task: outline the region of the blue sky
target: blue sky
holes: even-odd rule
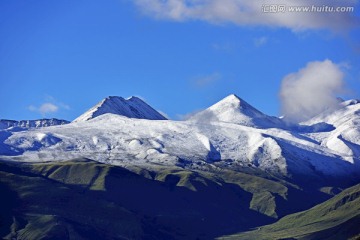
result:
[[[209,0],[193,1],[171,0],[166,1],[154,0],[109,0],[105,1],[93,0],[0,0],[0,119],[32,119],[53,117],[72,120],[109,95],[127,97],[134,95],[140,96],[156,109],[166,113],[171,119],[179,119],[186,114],[206,108],[230,94],[236,94],[266,114],[280,115],[279,91],[284,77],[306,67],[309,62],[329,60],[341,68],[344,74],[343,80],[346,84],[346,90],[341,93],[342,97],[353,98],[359,97],[360,83],[360,44],[359,17],[360,7],[358,1],[317,0],[316,3],[333,4],[341,2],[342,6],[354,6],[354,13],[262,13],[261,4],[277,1],[272,0],[249,3],[243,0]],[[290,4],[293,0],[287,0],[285,4]],[[309,5],[309,0],[298,0],[303,1]]]

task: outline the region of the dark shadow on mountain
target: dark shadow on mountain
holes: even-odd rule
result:
[[[342,135],[339,135],[338,138],[343,142],[344,142],[347,147],[349,147],[354,154],[355,155],[360,155],[360,145],[357,144],[349,141],[345,139]]]
[[[261,129],[279,128],[280,129],[287,129],[287,126],[285,122],[281,119],[277,117],[266,115],[265,116],[267,117],[263,117],[257,118],[259,117],[254,117],[252,120],[254,125],[253,127]]]
[[[0,155],[15,156],[20,155],[25,151],[21,151],[10,146],[5,143],[5,141],[13,134],[10,132],[5,130],[1,131],[0,129]]]
[[[4,224],[0,226],[0,237],[6,236],[15,237],[20,234],[23,238],[44,239],[209,239],[245,231],[275,222],[276,218],[267,216],[249,208],[255,195],[241,188],[238,184],[226,182],[218,175],[209,176],[187,170],[165,168],[156,172],[143,169],[137,173],[124,168],[99,163],[87,159],[66,162],[33,164],[0,163],[0,184],[1,196],[6,196],[1,209],[4,214]],[[304,210],[329,197],[312,188],[305,190],[287,185],[286,199],[276,193],[270,192],[275,198],[276,214],[280,217],[294,212]],[[239,181],[256,181],[254,186],[263,186],[268,181],[275,181],[271,176],[257,170],[256,174],[249,169]],[[258,191],[271,191],[263,188]],[[229,179],[236,179],[228,175]]]
[[[307,188],[302,190],[294,188],[288,188],[287,198],[286,200],[278,195],[274,195],[278,206],[277,211],[279,218],[281,218],[289,214],[306,210],[314,206],[331,198],[332,196],[319,191],[316,189]]]
[[[304,236],[304,239],[323,240],[329,240],[350,239],[358,239],[360,238],[359,233],[360,235],[360,215],[357,215],[357,216],[348,220],[341,224],[334,227],[330,228],[320,231]]]
[[[2,182],[0,182],[0,194],[1,198],[0,211],[0,236],[4,236],[8,234],[11,230],[11,226],[14,222],[15,211],[17,206],[19,205],[19,199],[17,193],[14,191],[8,186]],[[3,177],[2,174],[1,177]]]
[[[216,149],[215,148],[211,142],[210,143],[210,149],[206,157],[206,161],[208,162],[212,162],[221,161],[221,153]]]
[[[288,126],[290,130],[301,133],[307,133],[324,132],[329,132],[335,129],[336,128],[332,125],[324,122],[320,122],[309,126],[307,125],[294,125]]]
[[[297,147],[290,144],[280,139],[275,139],[281,147],[282,145],[283,153],[286,157],[288,174],[288,178],[287,180],[305,188],[314,189],[319,189],[322,187],[331,186],[335,187],[344,188],[354,185],[360,181],[360,176],[354,173],[350,174],[350,170],[355,166],[351,163],[336,157],[336,156],[331,157],[329,156],[326,157],[316,152],[310,151],[306,149],[301,149],[301,156],[296,155],[298,151]],[[343,174],[337,175],[325,174],[319,169],[317,165],[327,166],[326,161],[331,161],[333,166],[341,166],[344,170]],[[313,161],[320,161],[316,164],[311,162],[310,159]],[[346,168],[348,168],[349,172],[346,172]],[[335,169],[335,171],[339,169]]]
[[[22,127],[12,127],[5,130],[8,130],[6,131],[13,132],[19,132],[24,131],[29,129]]]
[[[46,168],[50,167],[45,164],[39,168],[46,167],[39,173],[34,172],[31,165],[9,164],[1,163],[0,178],[1,202],[1,213],[0,238],[13,239],[129,239],[144,239],[145,234],[144,229],[151,229],[152,233],[155,237],[150,239],[172,239],[167,235],[162,233],[150,222],[143,221],[144,217],[130,211],[124,207],[105,200],[106,192],[102,191],[85,189],[80,185],[66,184],[44,176]],[[61,164],[50,166],[51,170],[54,166],[57,171],[64,171],[65,175],[68,168],[61,169]],[[93,167],[93,163],[89,162],[84,165],[85,169]],[[70,174],[76,176],[76,172]]]
[[[249,205],[252,195],[234,184],[223,183],[219,185],[211,181],[203,179],[199,182],[195,181],[192,183],[196,191],[183,187],[177,187],[181,177],[174,175],[167,175],[164,183],[144,178],[139,178],[138,175],[121,168],[112,168],[106,179],[107,200],[114,202],[142,215],[151,216],[156,223],[175,233],[177,238],[194,239],[198,237],[201,239],[209,239],[234,232],[241,231],[272,222],[275,220],[250,209]]]
[[[67,163],[28,165],[17,165],[1,163],[0,173],[1,177],[0,182],[2,201],[2,224],[0,228],[1,237],[8,235],[15,238],[17,234],[24,234],[23,237],[30,236],[37,239],[163,239],[210,239],[227,234],[234,233],[274,222],[274,219],[248,208],[253,194],[245,191],[235,184],[223,183],[219,184],[195,174],[189,177],[193,189],[177,185],[181,179],[174,174],[168,174],[163,182],[147,178],[120,167],[109,166],[92,162],[81,162],[79,163]],[[96,177],[99,184],[101,174],[105,174],[102,190],[94,190],[87,184],[70,184],[66,182],[81,175],[80,170],[85,172],[94,168],[99,168],[102,172]],[[80,168],[68,168],[73,165],[81,164]],[[21,222],[26,224],[14,224],[14,218]],[[13,210],[21,212],[21,216],[14,214]],[[93,179],[89,181],[94,183]]]
[[[295,132],[291,132],[292,135],[299,139],[301,139],[315,144],[320,145],[320,143],[313,139],[309,137],[302,135],[299,133]]]

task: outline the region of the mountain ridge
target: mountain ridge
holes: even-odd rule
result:
[[[24,128],[32,128],[47,127],[51,126],[62,125],[70,123],[70,121],[64,120],[63,119],[51,118],[52,119],[42,118],[44,119],[28,120],[16,120],[0,119],[0,129],[4,129],[17,127]]]
[[[0,217],[5,227],[0,226],[0,236],[31,238],[55,238],[98,239],[105,236],[138,239],[149,237],[161,239],[210,239],[226,237],[237,239],[242,235],[251,239],[268,239],[272,229],[281,229],[273,239],[291,237],[313,239],[324,236],[341,236],[348,231],[356,230],[360,220],[359,215],[353,214],[355,208],[357,212],[360,193],[359,184],[354,190],[346,190],[335,197],[336,201],[324,202],[342,190],[360,182],[360,117],[360,102],[350,100],[336,109],[320,114],[311,121],[291,128],[260,112],[236,95],[230,95],[212,106],[201,116],[188,121],[159,121],[141,118],[132,118],[123,114],[103,111],[87,120],[73,122],[64,125],[24,129],[0,129],[0,188],[5,204],[0,206],[5,214]],[[210,119],[211,113],[220,117]],[[134,97],[134,103],[143,106]],[[253,232],[245,232],[255,228],[259,230]]]
[[[236,95],[230,95],[187,121],[154,121],[143,115],[136,118],[129,118],[130,114],[120,115],[117,107],[111,114],[108,110],[117,105],[112,102],[120,103],[120,111],[126,102],[134,103],[137,107],[142,106],[148,107],[141,99],[133,97],[126,100],[119,97],[108,97],[80,116],[80,120],[59,127],[55,126],[29,131],[10,132],[3,130],[0,134],[0,158],[12,161],[55,161],[86,157],[104,163],[124,165],[130,164],[137,165],[158,164],[166,166],[174,165],[196,170],[209,168],[215,166],[221,169],[234,169],[247,165],[267,171],[279,176],[294,177],[308,176],[314,179],[325,179],[329,177],[349,179],[356,179],[360,170],[360,140],[359,135],[360,127],[356,123],[360,118],[357,109],[360,105],[357,101],[346,105],[331,114],[342,117],[342,111],[350,111],[345,121],[340,125],[323,124],[332,126],[317,131],[315,127],[304,125],[300,130],[285,128],[280,119],[267,116],[256,109]],[[210,118],[208,113],[219,117],[214,120]],[[99,113],[95,112],[100,108],[102,109]]]
[[[150,106],[145,102],[139,98],[134,96],[126,99],[116,96],[109,96],[101,101],[97,104],[81,115],[72,122],[80,122],[87,121],[94,118],[104,114],[109,113],[120,115],[131,118],[145,119],[154,120],[167,120],[165,117]]]

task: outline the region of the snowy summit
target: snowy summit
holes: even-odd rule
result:
[[[150,164],[182,167],[191,169],[226,168],[235,169],[246,166],[260,169],[278,175],[302,178],[302,176],[319,178],[334,177],[356,178],[360,171],[360,103],[356,100],[343,102],[338,108],[326,111],[296,127],[287,128],[281,119],[264,114],[237,96],[232,94],[186,121],[153,121],[166,119],[163,116],[139,98],[133,97],[126,99],[119,97],[108,97],[69,124],[18,131],[10,129],[0,130],[0,158],[9,161],[24,161],[29,162],[70,160],[83,157],[114,165],[132,165],[145,166]]]
[[[133,96],[127,99],[121,97],[113,96],[109,96],[100,102],[83,114],[74,120],[73,122],[80,122],[87,121],[94,118],[104,114],[109,113],[115,114],[123,116],[130,118],[147,119],[152,120],[166,120],[166,118],[138,97]]]
[[[282,121],[278,118],[269,116],[263,113],[252,106],[244,100],[234,94],[231,94],[215,104],[205,110],[198,113],[189,119],[191,121],[203,122],[215,121],[231,123],[238,124],[251,127],[262,128],[278,127],[283,125]]]

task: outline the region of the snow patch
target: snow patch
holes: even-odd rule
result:
[[[93,136],[92,139],[94,145],[97,145],[99,141],[98,138],[99,137]]]
[[[129,147],[132,149],[138,149],[142,146],[142,142],[141,141],[137,139],[134,139],[129,142]]]
[[[43,133],[38,133],[37,132],[36,137],[38,141],[42,141],[46,136],[47,138],[47,134]]]
[[[209,139],[205,136],[199,133],[196,133],[196,135],[198,139],[202,144],[208,151],[211,151],[211,144]]]

